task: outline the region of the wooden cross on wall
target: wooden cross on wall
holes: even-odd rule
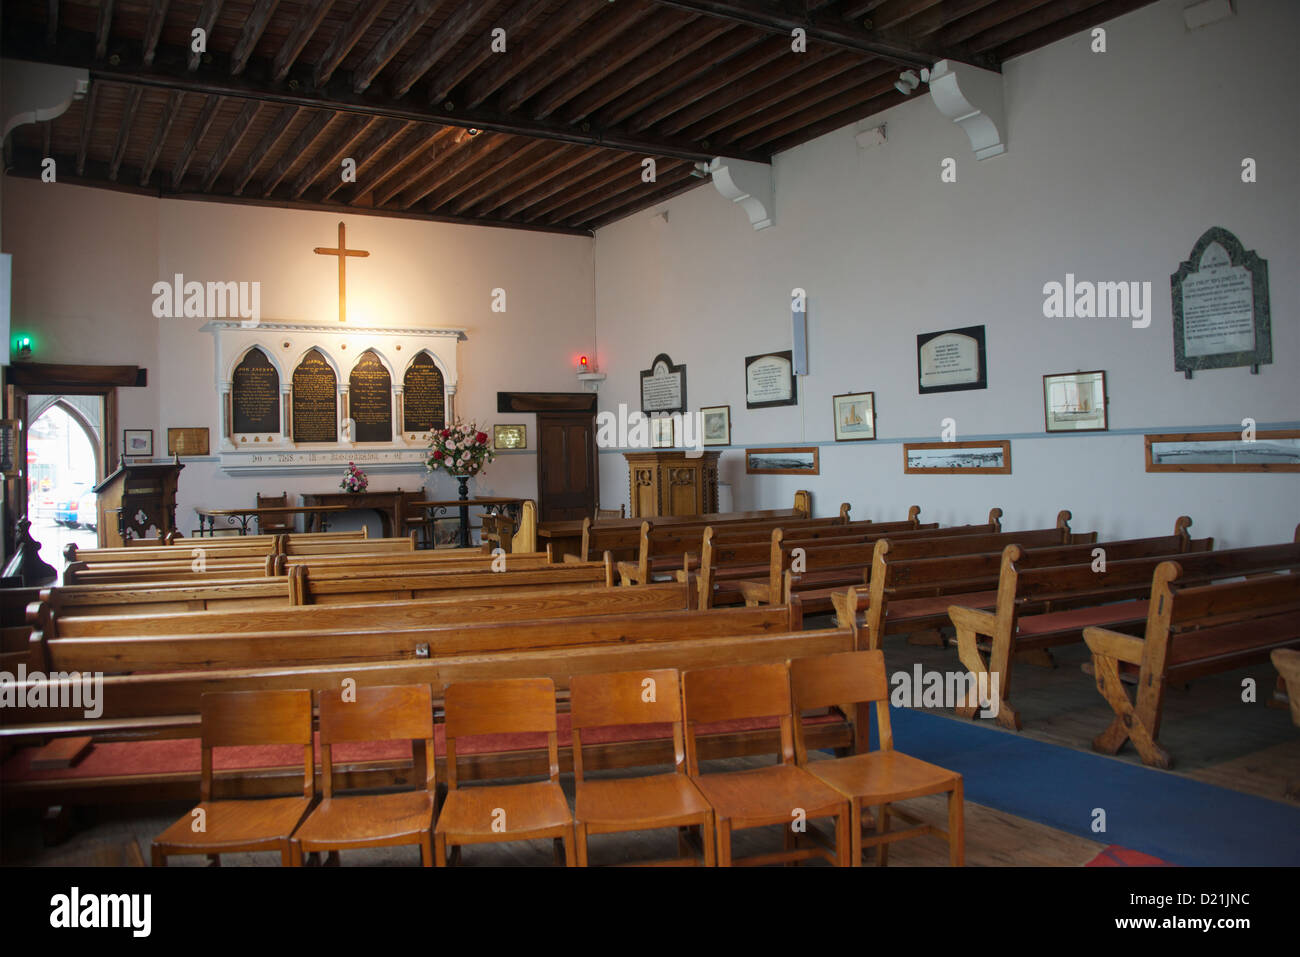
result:
[[[314,253],[324,255],[333,255],[338,257],[339,283],[339,321],[343,323],[346,319],[346,279],[345,264],[347,256],[360,257],[369,257],[369,251],[347,249],[345,239],[345,224],[340,221],[338,225],[338,248],[315,247]]]

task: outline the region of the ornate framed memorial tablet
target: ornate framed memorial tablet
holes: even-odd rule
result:
[[[729,405],[713,407],[701,407],[700,412],[702,423],[702,438],[701,445],[706,446],[725,446],[731,444],[731,432],[730,409]]]
[[[1011,474],[1011,453],[1009,440],[989,441],[941,442],[923,443],[903,443],[904,473],[909,474]]]
[[[918,392],[922,394],[981,389],[987,388],[985,333],[985,326],[976,326],[917,335],[918,371]]]
[[[1104,371],[1092,371],[1043,376],[1045,428],[1046,432],[1107,431],[1107,402]]]
[[[797,404],[797,387],[793,370],[792,351],[777,352],[747,357],[745,363],[746,409],[793,405]]]
[[[494,449],[501,450],[527,449],[526,430],[526,424],[496,424],[493,428],[493,441]]]
[[[673,365],[671,358],[665,354],[660,354],[651,362],[651,368],[640,372],[641,386],[641,407],[643,412],[648,415],[659,412],[684,412],[686,407],[686,365]]]
[[[1272,363],[1268,268],[1267,261],[1248,251],[1232,233],[1220,227],[1212,227],[1199,238],[1190,255],[1171,277],[1175,369],[1191,378],[1194,370],[1246,366],[1257,374],[1259,365]]]
[[[833,396],[834,432],[836,441],[858,441],[875,439],[874,392],[844,394]]]
[[[368,349],[359,356],[349,376],[348,412],[355,425],[355,442],[391,442],[393,438],[392,386],[391,375],[373,349]]]
[[[1244,435],[1240,431],[1228,432],[1150,434],[1145,436],[1146,472],[1300,472],[1300,430],[1267,430]]]
[[[819,474],[819,450],[816,446],[801,448],[746,449],[746,474],[792,474],[815,475]]]
[[[209,429],[205,427],[191,427],[189,428],[167,428],[167,455],[172,456],[209,456]]]
[[[153,454],[153,431],[141,429],[125,429],[123,435],[123,454],[130,457],[152,458]]]

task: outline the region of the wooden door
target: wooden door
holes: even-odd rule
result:
[[[28,427],[28,393],[22,387],[8,383],[5,389],[3,417],[18,423],[14,454],[14,463],[16,470],[5,477],[3,492],[4,496],[3,513],[0,519],[3,523],[2,551],[5,562],[14,553],[16,524],[18,519],[27,515],[28,499],[27,431]]]
[[[578,520],[594,515],[597,499],[597,475],[594,415],[588,414],[538,413],[538,505],[540,521]]]

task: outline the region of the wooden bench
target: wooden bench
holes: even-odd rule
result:
[[[68,585],[124,584],[187,580],[257,578],[268,577],[274,574],[276,555],[269,553],[259,558],[211,558],[204,554],[164,561],[124,562],[99,563],[92,565],[76,562],[67,566],[63,574],[63,582]]]
[[[1173,758],[1158,742],[1165,688],[1169,682],[1182,682],[1268,660],[1275,649],[1300,647],[1300,578],[1293,565],[1288,573],[1264,575],[1240,581],[1200,584],[1185,580],[1184,561],[1161,562],[1153,576],[1142,638],[1093,625],[1084,629],[1084,638],[1091,652],[1098,690],[1116,713],[1111,725],[1092,742],[1093,750],[1114,755],[1131,739],[1145,765],[1169,769]],[[1131,700],[1119,677],[1123,668],[1138,670],[1136,697]]]
[[[518,522],[504,512],[484,513],[481,518],[481,550],[488,553],[499,547],[508,554],[519,552],[539,552],[536,504],[531,500],[526,500],[521,507]]]

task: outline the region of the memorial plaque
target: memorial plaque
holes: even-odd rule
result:
[[[233,432],[238,433],[251,433],[274,434],[280,432],[280,385],[277,371],[261,349],[253,347],[233,372],[231,393],[233,417]]]
[[[985,336],[985,327],[978,326],[917,335],[918,368],[918,393],[923,394],[987,388]]]
[[[686,412],[686,365],[674,365],[667,354],[660,354],[651,362],[651,369],[640,371],[642,400],[642,410],[645,414],[658,413]]]
[[[793,371],[792,352],[788,350],[782,352],[746,357],[745,366],[746,408],[750,409],[792,405],[797,405],[797,386]]]
[[[355,423],[355,442],[391,442],[393,438],[392,399],[391,375],[373,350],[367,350],[359,357],[349,376],[349,416]]]
[[[1272,363],[1271,330],[1267,261],[1246,250],[1234,235],[1219,226],[1207,230],[1198,240],[1189,257],[1171,277],[1175,368],[1190,378],[1194,370],[1248,365],[1257,373],[1259,365]]]
[[[318,350],[312,348],[294,371],[292,385],[293,441],[297,443],[320,442],[336,442],[338,437],[337,382],[333,370]]]
[[[404,374],[403,415],[403,431],[409,434],[425,433],[445,427],[445,385],[442,373],[428,353],[420,351]]]

